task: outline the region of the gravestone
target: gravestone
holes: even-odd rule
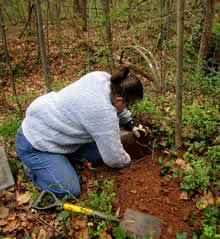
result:
[[[8,163],[5,152],[4,147],[0,147],[0,189],[4,189],[14,184],[14,180]]]

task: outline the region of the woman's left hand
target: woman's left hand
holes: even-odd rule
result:
[[[151,134],[151,130],[147,127],[142,126],[144,125],[139,124],[138,126],[134,126],[132,129],[132,133],[138,138],[140,138],[143,134],[143,136],[147,136],[150,132]]]

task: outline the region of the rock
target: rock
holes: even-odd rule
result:
[[[137,194],[137,192],[138,191],[134,190],[129,191],[133,194]]]

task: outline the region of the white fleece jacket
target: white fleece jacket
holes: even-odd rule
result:
[[[64,154],[71,153],[77,150],[83,144],[95,141],[104,162],[109,166],[119,168],[123,167],[130,163],[130,157],[125,151],[121,143],[120,136],[119,119],[121,124],[125,124],[132,119],[130,111],[126,109],[118,114],[116,108],[111,104],[110,86],[110,76],[107,72],[95,71],[87,74],[77,81],[71,84],[58,92],[52,92],[39,97],[31,103],[26,112],[26,116],[22,124],[23,133],[32,146],[41,151]]]

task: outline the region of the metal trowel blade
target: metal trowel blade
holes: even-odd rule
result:
[[[137,238],[144,238],[142,237],[149,238],[152,234],[154,239],[160,239],[161,227],[163,220],[134,210],[127,208],[125,212],[123,217],[121,218],[120,223],[120,228],[127,231],[128,236],[136,235]]]

